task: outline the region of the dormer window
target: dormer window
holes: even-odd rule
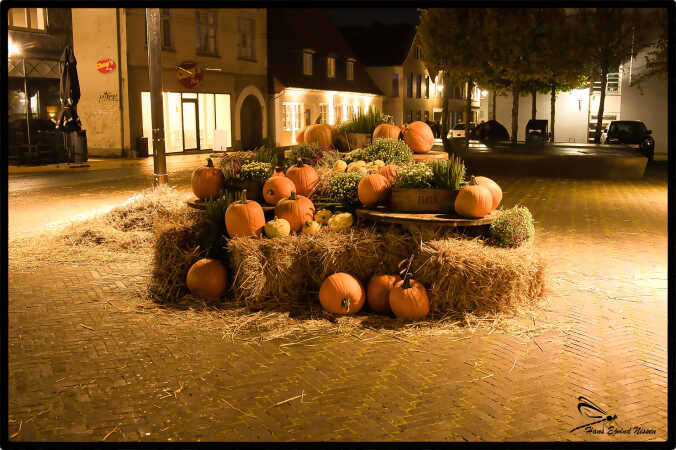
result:
[[[420,46],[418,44],[415,48],[415,59],[420,60],[422,59],[422,51]]]
[[[309,49],[305,49],[304,51],[303,49],[303,74],[311,76],[313,73],[313,53],[315,52]]]
[[[331,56],[330,55],[327,59],[327,77],[330,78],[335,78],[335,57]]]
[[[346,66],[346,76],[347,80],[354,80],[354,60],[351,59],[347,61]]]

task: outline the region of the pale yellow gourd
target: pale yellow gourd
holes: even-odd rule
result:
[[[372,162],[379,168],[385,166],[385,162],[381,160],[376,160]]]
[[[327,209],[320,209],[314,216],[314,220],[320,224],[321,225],[327,225],[329,218],[333,215],[331,211]]]
[[[354,221],[353,217],[351,213],[342,213],[332,216],[328,221],[328,225],[331,230],[337,231],[347,229],[351,227]]]
[[[291,228],[289,223],[286,219],[282,218],[277,218],[276,215],[273,220],[267,222],[264,227],[265,235],[271,238],[282,236],[289,236]]]
[[[321,226],[318,222],[313,220],[314,221],[308,221],[303,225],[302,232],[304,234],[313,235],[317,233],[318,233],[321,228]]]
[[[345,161],[341,160],[337,160],[334,164],[333,167],[333,171],[336,172],[345,172],[347,168],[347,164]]]

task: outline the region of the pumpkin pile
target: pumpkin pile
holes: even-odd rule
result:
[[[454,203],[454,207],[457,214],[465,217],[476,218],[481,218],[495,210],[502,200],[502,191],[499,185],[489,178],[480,176],[476,177],[472,175],[469,184],[460,189]]]

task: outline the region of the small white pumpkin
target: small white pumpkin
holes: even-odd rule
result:
[[[385,165],[384,161],[380,160],[376,160],[373,162],[378,168],[382,167],[386,166]]]
[[[313,219],[321,225],[326,225],[329,219],[333,214],[330,210],[326,209],[322,209],[317,212],[316,212]]]
[[[282,236],[289,236],[291,228],[289,223],[286,219],[282,218],[278,218],[275,216],[273,220],[269,221],[265,224],[264,229],[266,236],[272,238]]]
[[[351,227],[354,221],[353,217],[351,213],[342,213],[332,216],[328,221],[328,225],[331,230],[337,231],[347,229]]]
[[[345,172],[348,166],[346,162],[342,160],[338,160],[334,163],[333,167],[333,171],[336,172]]]
[[[318,222],[313,220],[313,221],[306,221],[302,228],[302,233],[304,234],[313,235],[319,232],[321,226]]]

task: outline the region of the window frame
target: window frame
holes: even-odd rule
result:
[[[315,52],[309,49],[304,49],[302,52],[302,58],[301,63],[302,67],[301,67],[303,75],[308,76],[312,76],[313,74],[314,57],[313,57]],[[306,68],[306,56],[309,56],[309,64]],[[309,67],[309,73],[305,69]]]
[[[319,106],[319,116],[320,124],[328,124],[328,103],[320,103]]]
[[[413,98],[413,72],[409,72],[409,76],[407,78],[407,97],[409,98]]]
[[[416,98],[421,98],[422,96],[422,74],[418,73],[417,75],[416,84]]]
[[[32,8],[17,8],[11,7],[7,9],[8,13],[8,30],[12,30],[28,32],[35,33],[45,33],[45,34],[49,32],[48,8],[34,8],[37,9],[41,9],[43,14],[43,29],[35,28],[30,27],[30,15],[28,10]],[[9,11],[14,9],[20,9],[24,10],[24,16],[26,20],[26,27],[19,26],[15,25],[10,25],[10,17],[12,17]]]
[[[255,32],[256,26],[255,19],[248,17],[238,17],[238,40],[237,44],[238,48],[238,59],[242,60],[251,61],[256,61],[255,40]],[[243,31],[243,23],[251,23],[250,36],[250,55],[242,55],[243,48],[241,45],[241,38]]]
[[[430,79],[429,75],[426,75],[425,78],[425,92],[424,97],[425,99],[429,99],[430,97]]]
[[[219,57],[218,40],[218,11],[212,10],[208,10],[202,11],[198,9],[196,11],[196,34],[197,38],[196,47],[196,55],[203,56]],[[214,47],[213,52],[206,50],[201,47],[201,33],[202,27],[207,27],[207,43],[209,40],[209,29],[213,26],[213,33]],[[213,25],[208,23],[210,15],[213,15],[214,21]],[[206,23],[202,23],[202,16],[206,17]]]
[[[292,121],[293,119],[292,109],[296,109],[295,114],[296,112],[296,126],[295,130],[300,130],[303,126],[302,121],[304,118],[303,110],[304,112],[304,104],[300,103],[290,102],[283,102],[282,105],[282,129],[285,131],[292,131],[294,130]]]
[[[347,81],[354,81],[354,78],[355,60],[349,58],[346,62],[346,77]]]
[[[331,55],[328,55],[326,59],[326,64],[327,70],[326,74],[328,79],[335,79],[336,77],[336,60],[335,56]]]

